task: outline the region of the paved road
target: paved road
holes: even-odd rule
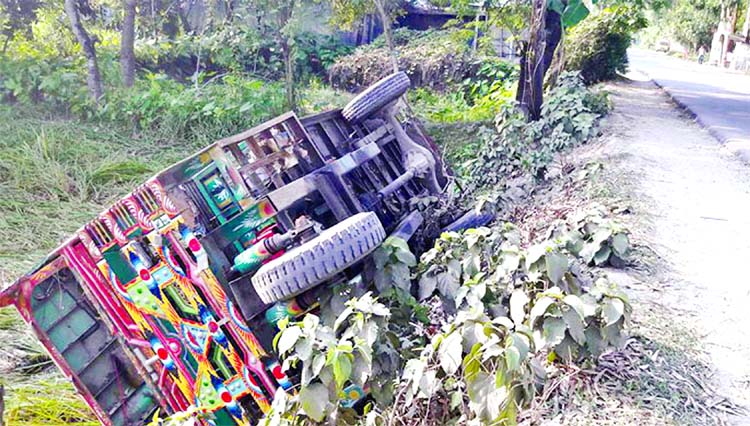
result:
[[[750,75],[729,72],[713,67],[682,60],[659,53],[637,49],[630,49],[629,54],[631,70],[642,72],[661,86],[680,104],[695,114],[698,122],[706,128],[732,151],[741,156],[745,161],[750,162]]]
[[[610,85],[615,109],[608,119],[604,146],[600,149],[608,156],[603,161],[614,174],[609,181],[621,190],[633,212],[628,225],[634,245],[657,255],[643,259],[652,266],[645,276],[626,269],[634,283],[627,288],[634,301],[634,322],[644,337],[672,349],[690,349],[680,372],[663,367],[666,360],[679,358],[672,354],[653,356],[654,365],[646,372],[657,383],[664,383],[675,401],[686,402],[670,406],[670,419],[642,418],[632,424],[750,425],[750,409],[734,417],[723,411],[732,407],[722,402],[725,397],[744,410],[750,408],[750,298],[747,278],[739,272],[746,266],[750,250],[750,167],[728,152],[711,136],[683,118],[651,82],[637,82]],[[710,368],[712,374],[705,375],[695,367],[705,362]],[[649,404],[638,404],[648,410]]]

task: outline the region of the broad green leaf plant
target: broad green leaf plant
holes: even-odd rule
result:
[[[308,421],[321,422],[327,419],[333,422],[347,410],[344,402],[348,399],[344,389],[352,385],[364,389],[368,387],[373,371],[373,349],[390,314],[389,310],[369,292],[360,297],[351,299],[332,325],[324,325],[318,316],[309,313],[299,322],[279,324],[281,329],[274,342],[278,352],[284,359],[282,367],[285,371],[300,370],[300,383],[298,393],[290,395],[282,390],[278,391],[271,411],[260,424],[265,426],[303,423]]]

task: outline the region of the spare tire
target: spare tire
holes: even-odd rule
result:
[[[351,123],[357,123],[362,121],[403,95],[410,88],[410,80],[405,72],[399,71],[383,78],[352,99],[342,110],[342,116]]]
[[[365,212],[354,215],[327,229],[313,239],[289,251],[262,266],[252,277],[252,284],[261,300],[267,304],[290,298],[322,283],[366,257],[385,239],[385,230],[374,212]]]

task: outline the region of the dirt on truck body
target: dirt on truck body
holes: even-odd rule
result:
[[[290,389],[295,379],[285,374],[272,350],[277,321],[315,309],[319,293],[330,285],[358,278],[369,254],[391,233],[408,239],[422,223],[422,215],[411,207],[413,198],[439,194],[446,183],[439,154],[417,125],[401,123],[397,117],[401,97],[410,85],[405,73],[395,73],[369,88],[344,108],[300,119],[291,112],[240,134],[219,141],[153,177],[78,230],[34,269],[0,293],[0,306],[14,305],[61,369],[72,382],[104,426],[144,424],[158,411],[166,415],[191,409],[212,414],[200,422],[217,425],[247,424],[268,410],[278,388]]]

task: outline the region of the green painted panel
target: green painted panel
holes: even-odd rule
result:
[[[199,313],[198,309],[192,306],[184,299],[181,291],[173,284],[164,288],[164,292],[165,292],[169,300],[175,309],[183,316],[197,316]]]
[[[64,348],[77,339],[85,332],[97,323],[85,310],[80,309],[75,311],[66,317],[59,323],[52,327],[48,332],[49,337],[57,348]]]
[[[237,424],[236,423],[229,413],[224,409],[216,411],[215,414],[216,419],[215,421],[216,425],[228,426],[232,426]]]
[[[40,327],[46,330],[59,318],[73,310],[76,306],[75,300],[66,292],[62,292],[56,291],[54,295],[46,299],[34,308],[34,315]]]
[[[136,277],[136,273],[121,251],[119,246],[116,245],[103,253],[103,257],[107,262],[122,284],[128,283]]]

